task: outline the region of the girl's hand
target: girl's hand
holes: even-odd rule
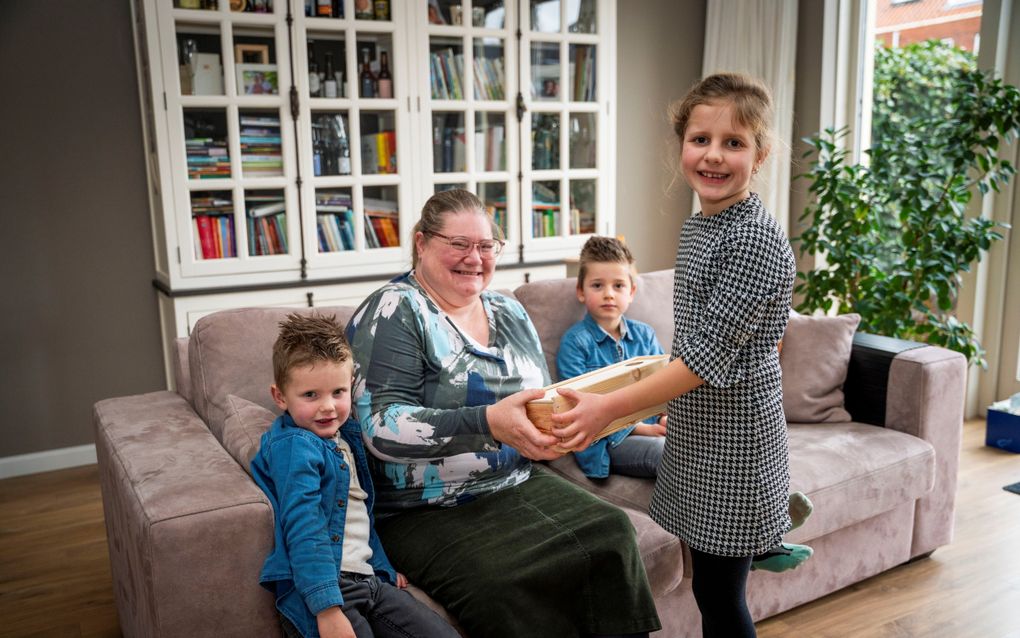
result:
[[[561,442],[555,437],[538,430],[526,416],[525,404],[530,401],[542,398],[545,393],[539,389],[522,391],[507,397],[494,404],[487,406],[486,415],[491,435],[497,441],[511,446],[527,458],[535,460],[551,460],[562,456],[563,450],[553,449]]]
[[[403,574],[397,571],[396,578],[396,587],[400,589],[406,589],[408,585],[408,581],[407,577]]]
[[[560,427],[554,426],[553,433],[559,440],[559,447],[564,450],[583,450],[588,448],[598,433],[613,420],[608,409],[606,395],[579,392],[568,388],[558,388],[558,393],[575,406],[565,412],[552,415],[551,420]]]
[[[351,623],[342,611],[341,607],[330,607],[317,614],[316,618],[319,633],[322,638],[357,638]]]

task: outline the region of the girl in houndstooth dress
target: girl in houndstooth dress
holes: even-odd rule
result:
[[[788,320],[796,264],[789,243],[779,225],[768,215],[749,183],[767,156],[771,101],[768,90],[757,80],[738,74],[717,74],[700,81],[672,110],[674,128],[681,145],[681,169],[684,179],[698,195],[702,210],[684,222],[677,254],[673,304],[675,328],[671,363],[662,371],[624,389],[603,396],[560,390],[578,405],[553,419],[564,425],[557,433],[566,449],[584,449],[606,423],[642,408],[669,400],[666,444],[650,506],[651,518],[687,543],[692,552],[693,584],[705,638],[755,636],[744,589],[752,558],[776,545],[791,525],[786,505],[789,486],[788,453],[777,345]]]

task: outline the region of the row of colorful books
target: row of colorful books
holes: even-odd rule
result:
[[[236,250],[234,226],[234,220],[232,215],[203,215],[193,216],[193,233],[195,256],[204,259],[215,259],[237,257]]]
[[[195,137],[185,139],[188,175],[189,179],[230,178],[230,162],[226,140],[207,137]]]
[[[367,134],[361,136],[362,174],[395,174],[397,170],[396,151],[396,132],[391,130]]]
[[[455,52],[451,47],[433,51],[430,55],[431,73],[431,99],[454,100],[462,100],[464,96],[460,79],[463,75],[463,55]]]
[[[317,217],[317,230],[320,252],[337,252],[355,249],[354,223],[352,211],[348,210],[344,212],[332,213],[326,213],[318,212]]]
[[[276,214],[256,217],[247,217],[248,229],[249,254],[253,256],[276,255],[286,254],[288,250],[286,227],[286,214],[281,212]]]
[[[367,248],[395,247],[400,245],[399,228],[399,213],[395,201],[372,198],[364,198],[364,231]]]
[[[241,129],[239,138],[241,150],[242,168],[245,175],[256,176],[273,176],[282,175],[283,169],[281,134],[279,116],[250,116],[242,115],[240,119]]]
[[[532,237],[550,237],[559,235],[559,216],[560,210],[558,204],[537,204],[533,205],[532,221]]]
[[[503,100],[505,96],[504,88],[505,80],[502,57],[490,58],[483,56],[476,56],[473,62],[474,76],[473,80],[474,88],[474,95],[476,99]]]

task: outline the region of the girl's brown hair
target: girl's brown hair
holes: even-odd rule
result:
[[[753,132],[759,156],[771,146],[771,135],[773,112],[771,93],[765,84],[756,78],[740,73],[718,73],[704,78],[695,84],[684,97],[673,104],[670,109],[670,117],[674,131],[682,147],[685,134],[692,111],[698,105],[724,102],[732,104],[737,122]]]
[[[444,215],[449,213],[470,212],[486,216],[490,224],[493,238],[502,241],[504,238],[502,230],[485,208],[476,195],[464,189],[453,189],[437,192],[428,199],[422,209],[421,216],[412,229],[412,266],[417,266],[419,257],[417,244],[414,239],[419,231],[427,236],[441,233],[444,225]]]

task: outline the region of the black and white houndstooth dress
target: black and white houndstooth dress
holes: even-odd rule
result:
[[[657,523],[699,551],[722,556],[746,556],[761,553],[778,543],[791,524],[787,513],[789,484],[788,449],[777,346],[788,320],[796,263],[789,243],[778,223],[768,215],[757,195],[751,196],[709,218],[699,213],[688,219],[681,231],[674,280],[674,337],[671,358],[679,358],[705,382],[702,386],[669,402],[665,447],[651,501],[650,514]]]

